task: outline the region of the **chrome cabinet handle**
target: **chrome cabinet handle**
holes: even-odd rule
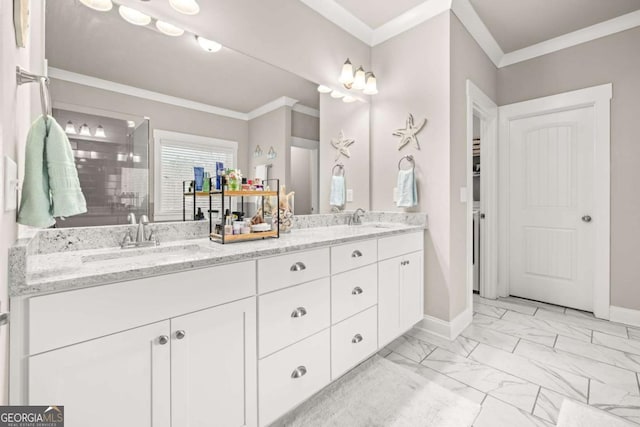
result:
[[[168,343],[169,341],[169,337],[165,335],[161,335],[158,339],[158,341],[160,345],[164,345]]]
[[[358,250],[354,250],[351,255],[352,258],[358,258],[363,256],[362,252]]]
[[[291,317],[293,318],[297,318],[305,316],[307,314],[307,310],[303,307],[298,307],[291,313]]]
[[[410,263],[410,262],[408,259],[406,262],[406,265],[409,265]]]
[[[588,223],[592,221],[592,217],[588,215],[582,216],[582,221]]]
[[[363,293],[363,291],[361,287],[357,286],[352,290],[352,295],[358,295]]]
[[[300,262],[297,262],[290,267],[290,271],[294,272],[299,271],[305,270],[306,269],[306,265],[304,263]]]
[[[361,334],[356,334],[352,339],[352,343],[355,344],[360,343],[363,339],[363,338]]]
[[[293,379],[299,378],[303,376],[307,373],[307,370],[305,366],[299,366],[292,372],[291,377]]]
[[[405,266],[403,265],[406,265],[410,264],[410,261],[402,261],[401,264],[401,265]]]
[[[179,340],[183,339],[186,335],[186,332],[183,330],[179,330],[175,332],[175,337]]]

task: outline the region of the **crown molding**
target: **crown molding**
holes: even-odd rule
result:
[[[265,104],[253,110],[247,114],[248,121],[268,113],[276,110],[283,107],[293,107],[299,101],[285,96],[283,96]]]
[[[372,46],[373,30],[367,25],[339,4],[333,0],[299,0],[303,3],[324,17],[369,46]]]
[[[640,10],[633,12],[566,34],[505,54],[500,62],[500,68],[541,56],[604,37],[639,26],[640,26]]]
[[[451,9],[452,5],[452,0],[429,0],[407,11],[372,31],[372,37],[370,46],[376,46],[440,14]]]
[[[106,80],[52,67],[48,67],[48,77],[95,88],[154,101],[166,104],[172,105],[216,115],[241,120],[248,120],[248,115],[244,113],[198,102],[143,89]]]
[[[503,51],[475,10],[468,0],[453,0],[451,9],[471,35],[479,45],[496,67],[499,67],[504,55]]]

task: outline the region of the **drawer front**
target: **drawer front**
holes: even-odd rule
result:
[[[305,251],[258,260],[258,287],[259,293],[264,293],[328,276],[330,272],[329,259],[329,247],[317,250]]]
[[[325,278],[264,295],[259,296],[259,357],[264,357],[284,347],[316,333],[330,325],[330,278]]]
[[[275,420],[322,388],[330,382],[330,333],[327,329],[319,333],[268,357],[259,361],[259,425],[264,426]]]
[[[332,380],[334,380],[377,350],[377,307],[374,306],[367,310],[332,327],[331,339],[332,363]]]
[[[377,266],[375,264],[332,276],[331,281],[331,297],[332,323],[335,324],[377,303],[377,287],[378,283]]]
[[[377,262],[377,244],[376,240],[369,240],[367,241],[358,242],[332,247],[331,250],[331,268],[332,274],[340,273]]]
[[[423,243],[424,237],[423,232],[416,232],[412,233],[404,234],[388,237],[378,239],[378,259],[382,260],[418,251],[423,250]]]
[[[159,276],[37,297],[29,298],[29,354],[38,353],[125,330],[255,295],[256,291],[255,261],[243,262]]]

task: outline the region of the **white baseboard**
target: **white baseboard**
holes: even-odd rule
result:
[[[610,306],[610,321],[614,322],[623,323],[629,325],[640,327],[640,310],[631,309],[622,307],[614,306]]]
[[[438,336],[451,340],[455,339],[472,321],[473,313],[471,309],[469,309],[464,311],[450,321],[446,321],[429,315],[425,315],[423,320],[418,323],[416,327],[424,330]]]

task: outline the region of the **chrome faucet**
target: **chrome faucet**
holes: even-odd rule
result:
[[[363,217],[365,213],[364,209],[360,208],[357,208],[355,212],[353,214],[351,218],[350,223],[352,225],[358,225],[362,224],[362,217]]]
[[[132,212],[128,214],[127,219],[128,223],[131,225],[136,225],[136,218],[135,213]]]
[[[145,242],[146,238],[145,229],[145,225],[147,225],[149,221],[148,222],[148,218],[146,215],[142,215],[139,220],[137,232],[136,237],[136,243],[140,243]]]
[[[133,238],[131,230],[128,230],[122,241],[121,246],[122,249],[142,247],[153,246],[159,245],[159,241],[155,237],[153,231],[151,231],[147,239],[146,234],[145,227],[149,222],[147,215],[142,215],[139,220],[135,241]],[[134,213],[130,213],[128,217],[129,221],[134,225],[135,225],[135,217]]]

